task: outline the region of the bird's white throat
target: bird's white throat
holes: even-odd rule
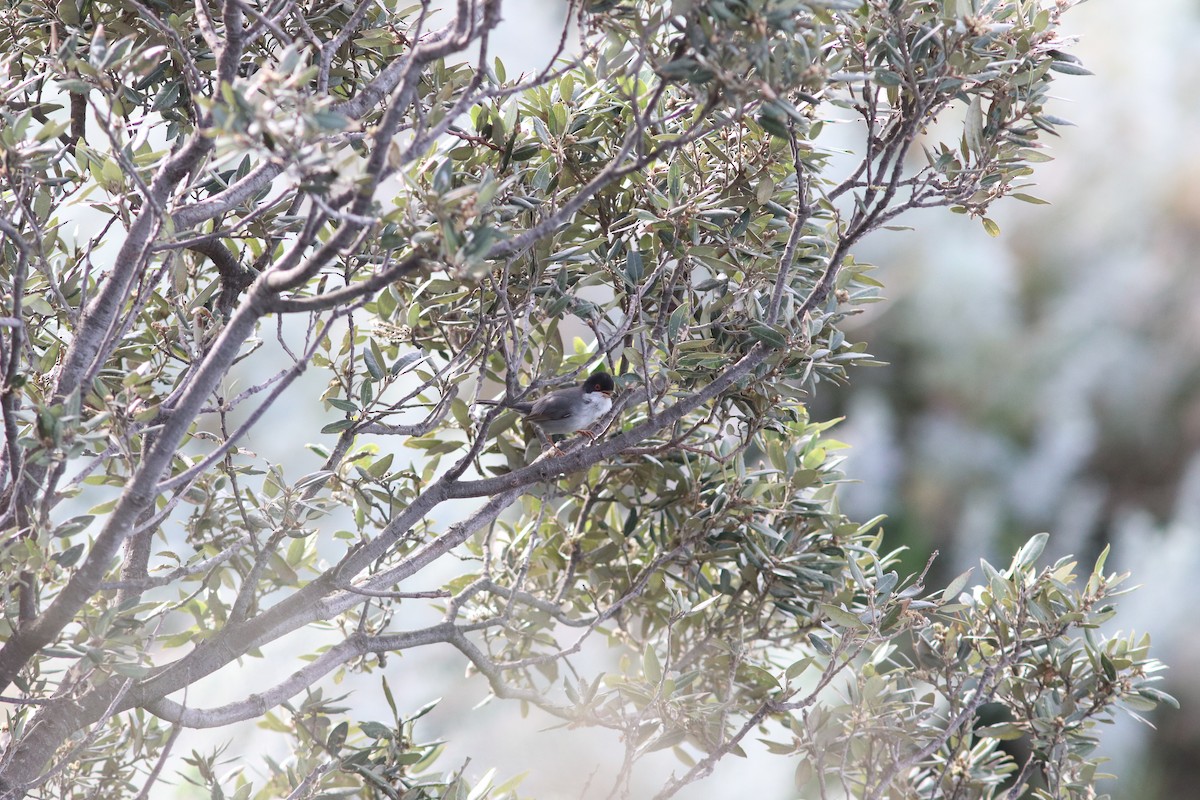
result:
[[[579,416],[586,418],[586,425],[598,419],[609,411],[612,406],[611,398],[607,395],[600,392],[590,392],[584,394],[583,401],[583,408]]]

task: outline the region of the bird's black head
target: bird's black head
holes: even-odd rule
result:
[[[614,379],[607,373],[600,371],[589,376],[585,381],[583,385],[585,393],[600,392],[606,394],[610,394],[614,391],[615,387]]]

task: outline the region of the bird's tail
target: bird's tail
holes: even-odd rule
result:
[[[503,401],[489,400],[476,400],[475,405],[500,406],[512,409],[524,414],[530,413],[532,409],[532,403],[515,403]]]

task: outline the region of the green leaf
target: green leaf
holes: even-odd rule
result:
[[[665,732],[653,740],[653,742],[646,747],[646,752],[653,752],[672,747],[682,742],[687,736],[687,731],[682,729]]]
[[[689,310],[689,306],[686,303],[681,305],[673,311],[670,317],[668,327],[668,342],[673,343],[677,343],[679,334]]]
[[[1102,575],[1112,545],[1107,543],[1097,558],[1094,565],[1093,574],[1098,576]]]
[[[345,742],[349,727],[348,722],[342,720],[330,733],[326,741],[326,748],[335,756]]]
[[[1172,695],[1157,689],[1148,687],[1139,689],[1136,692],[1143,697],[1158,703],[1164,703],[1176,709],[1180,708],[1179,701]]]
[[[1014,198],[1030,204],[1049,205],[1049,201],[1037,197],[1026,193],[1018,192],[1014,192],[1010,196]]]
[[[651,645],[645,648],[643,652],[643,672],[647,681],[652,684],[658,684],[662,679],[663,675],[661,665],[653,646]]]
[[[668,176],[667,181],[669,194],[673,203],[678,203],[681,199],[683,194],[682,173],[679,160],[677,159],[672,161],[668,169]]]
[[[974,730],[974,735],[984,738],[993,738],[1006,741],[1019,739],[1025,736],[1025,731],[1016,725],[1010,722],[1004,722],[987,726],[979,727]]]
[[[85,544],[81,542],[72,546],[65,551],[60,553],[55,554],[51,557],[60,567],[67,568],[71,567],[78,561],[84,550]]]
[[[1111,659],[1104,653],[1100,653],[1099,658],[1104,673],[1110,682],[1115,682],[1117,678],[1117,671]]]
[[[407,719],[411,722],[417,720],[431,712],[440,702],[442,698],[439,697],[424,705],[410,716]]]
[[[56,527],[52,534],[57,537],[68,537],[86,529],[95,519],[95,515],[87,514],[73,517]]]
[[[528,776],[529,772],[523,772],[498,785],[494,789],[494,796],[497,798],[504,798],[505,795],[514,791],[522,782]]]
[[[756,191],[755,198],[760,205],[764,205],[773,198],[775,190],[775,184],[770,176],[764,176],[759,182]]]
[[[942,599],[948,601],[954,601],[966,586],[973,572],[972,567],[951,581],[942,592]]]
[[[788,138],[790,134],[785,121],[775,116],[770,115],[766,113],[762,113],[757,118],[758,124],[769,134],[782,138]]]
[[[1050,63],[1049,69],[1063,74],[1081,76],[1090,76],[1095,74],[1093,72],[1077,64],[1069,62],[1056,60]]]
[[[632,285],[639,285],[644,275],[644,265],[641,253],[636,250],[630,250],[627,254],[626,260],[625,273]]]
[[[1035,535],[1026,542],[1014,556],[1013,565],[1014,570],[1021,570],[1032,566],[1042,554],[1049,537],[1048,533],[1043,532]]]
[[[982,156],[984,147],[984,125],[981,95],[972,95],[966,114],[965,137],[969,152]]]
[[[368,372],[374,380],[381,381],[385,378],[386,374],[382,366],[382,360],[378,351],[378,346],[372,341],[371,346],[364,350],[363,357]]]
[[[761,738],[757,739],[766,747],[769,752],[779,755],[789,755],[796,752],[796,746],[791,743],[787,743],[777,742]]]
[[[785,672],[785,676],[788,680],[792,680],[800,676],[808,667],[812,665],[812,659],[808,657],[804,657],[793,662],[787,668]]]
[[[806,758],[797,758],[794,776],[794,784],[797,789],[804,789],[814,776],[814,770],[811,761]]]
[[[320,128],[327,131],[340,131],[345,130],[353,125],[352,120],[344,115],[335,111],[328,109],[319,109],[310,116],[312,120]]]
[[[531,143],[527,143],[515,148],[512,153],[511,161],[524,161],[532,158],[540,152],[540,146],[535,142]]]
[[[323,434],[339,433],[348,429],[354,425],[354,420],[348,419],[341,419],[326,425],[319,431]]]
[[[394,459],[394,453],[389,453],[370,464],[366,471],[372,478],[380,479],[389,473]]]
[[[481,777],[465,800],[481,800],[490,791],[494,777],[496,772],[496,768],[491,768]]]
[[[759,683],[765,684],[769,688],[777,690],[782,688],[777,677],[774,674],[767,670],[752,664],[747,664],[743,666],[749,673],[756,676]]]
[[[751,335],[758,341],[770,347],[779,349],[786,348],[788,344],[787,332],[777,326],[770,326],[763,323],[752,323],[748,329]]]
[[[435,171],[432,182],[432,187],[436,192],[443,193],[447,191],[451,188],[453,180],[453,163],[448,159],[441,163]]]
[[[359,726],[365,736],[374,739],[393,739],[393,730],[391,727],[378,722],[370,721],[359,723]]]
[[[827,603],[823,603],[819,606],[821,611],[826,617],[839,626],[851,629],[855,629],[863,627],[863,622],[859,619],[857,615],[847,610],[835,605]]]
[[[385,698],[394,716],[398,716],[397,706],[388,682],[385,676],[381,676],[382,688]]]

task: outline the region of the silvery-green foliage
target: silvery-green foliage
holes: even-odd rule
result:
[[[583,3],[571,9],[579,41],[537,75],[509,75],[488,50],[501,0],[460,0],[446,7],[223,1],[190,6],[26,3],[5,21],[0,229],[4,234],[3,449],[4,607],[0,664],[8,736],[0,763],[0,797],[136,794],[173,769],[218,796],[504,797],[517,790],[436,764],[442,745],[419,743],[421,710],[401,708],[381,678],[387,713],[351,720],[331,687],[348,672],[375,672],[392,654],[430,645],[454,652],[502,698],[536,706],[570,724],[611,728],[618,769],[610,793],[627,793],[642,755],[672,747],[684,766],[657,795],[670,797],[761,732],[796,765],[799,790],[810,796],[996,797],[1005,776],[1043,780],[1053,796],[1089,796],[1091,724],[1115,709],[1157,702],[1144,641],[1091,639],[1116,582],[1099,571],[1077,588],[1065,563],[1037,572],[1041,538],[963,599],[895,572],[878,524],[849,521],[836,505],[839,443],[805,413],[804,398],[872,358],[838,326],[882,288],[853,251],[863,237],[912,209],[943,206],[981,218],[1003,196],[1022,197],[1043,136],[1062,123],[1043,108],[1053,75],[1082,73],[1057,31],[1068,2],[798,2],[755,0]],[[471,402],[501,392],[519,401],[599,367],[616,374],[621,392],[597,442],[545,450],[511,410]],[[222,752],[188,752],[188,730],[252,721],[289,738],[292,757],[260,777],[225,770]],[[229,675],[271,643],[301,641],[307,631],[325,638],[268,689],[219,706],[185,691],[201,678]],[[311,443],[311,467],[259,457],[245,439],[280,398],[333,419],[291,435]],[[1014,763],[994,743],[1025,736],[1032,756]],[[984,703],[1006,708],[1006,721],[971,731]],[[405,610],[429,602],[441,621],[417,625]],[[323,375],[323,390],[305,395],[304,372]],[[451,527],[434,530],[432,512],[459,515]]]

